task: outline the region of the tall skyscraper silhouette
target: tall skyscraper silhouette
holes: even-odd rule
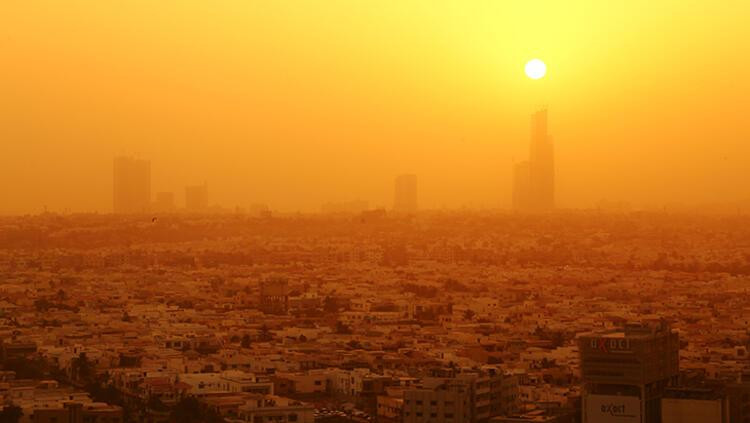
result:
[[[534,113],[531,118],[531,136],[530,143],[529,160],[515,165],[513,175],[514,179],[513,188],[513,205],[514,209],[526,211],[541,211],[554,209],[555,203],[554,195],[555,191],[554,176],[554,148],[551,137],[548,133],[547,126],[547,109],[543,109]]]
[[[113,212],[125,214],[134,213],[145,213],[149,211],[151,199],[151,166],[150,161],[126,157],[115,157],[113,164]]]
[[[394,187],[394,203],[393,210],[402,213],[412,213],[417,211],[417,176],[413,174],[405,174],[396,177]]]

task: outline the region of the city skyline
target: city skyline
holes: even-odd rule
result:
[[[0,0],[0,423],[750,423],[750,77],[750,0],[506,1],[356,0]]]
[[[528,159],[515,164],[513,168],[513,209],[520,212],[537,211],[551,211],[555,209],[555,171],[554,158],[555,154],[553,141],[548,131],[548,111],[546,107],[532,114],[531,118]]]
[[[745,114],[750,82],[741,76],[750,73],[745,2],[725,2],[702,7],[703,2],[637,1],[607,6],[597,1],[543,2],[543,6],[481,1],[471,8],[453,2],[439,5],[326,2],[239,3],[233,0],[218,0],[208,20],[202,2],[103,4],[88,8],[86,0],[62,3],[43,0],[36,2],[5,2],[0,8],[0,47],[7,58],[0,84],[0,135],[1,215],[35,213],[43,211],[107,212],[111,206],[108,162],[112,156],[137,154],[159,164],[154,170],[154,192],[181,192],[184,185],[211,181],[211,200],[232,207],[261,202],[281,211],[316,211],[322,203],[358,198],[385,207],[392,203],[391,178],[407,171],[420,176],[420,208],[511,208],[512,164],[527,156],[527,117],[540,104],[555,105],[551,120],[557,146],[556,203],[560,208],[590,208],[601,200],[657,208],[666,204],[737,203],[750,200],[746,186],[750,133]],[[534,57],[546,62],[546,76],[533,80],[524,75],[524,65]]]

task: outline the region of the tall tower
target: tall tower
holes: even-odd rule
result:
[[[554,150],[552,139],[547,130],[547,109],[543,109],[534,113],[531,118],[531,122],[529,160],[514,164],[513,175],[513,208],[522,211],[545,211],[554,209]]]
[[[128,214],[133,213],[145,213],[149,211],[151,199],[151,166],[150,161],[126,157],[116,157],[113,162],[113,209],[114,213]]]
[[[394,190],[394,211],[402,213],[413,213],[417,211],[417,177],[413,174],[405,174],[399,176],[395,179]]]
[[[550,210],[554,208],[554,150],[551,137],[548,133],[547,124],[547,109],[543,109],[533,114],[531,120],[531,136],[529,162],[529,168],[531,195],[531,207],[536,210]]]

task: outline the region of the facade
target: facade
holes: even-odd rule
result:
[[[438,423],[461,422],[472,422],[471,403],[472,396],[470,386],[465,381],[453,380],[443,380],[431,387],[427,386],[420,389],[412,389],[404,392],[403,405],[403,423],[416,423],[431,422]]]
[[[137,159],[128,157],[116,157],[113,163],[113,209],[114,213],[124,214],[145,213],[149,211],[151,199],[151,166],[150,161]]]
[[[192,212],[200,212],[205,211],[208,207],[208,198],[207,185],[192,186],[185,187],[185,206],[187,211]]]
[[[260,288],[260,310],[267,314],[271,314],[282,315],[287,313],[289,309],[289,291],[288,280],[281,278],[271,278],[262,282]]]
[[[422,386],[404,391],[403,400],[403,423],[438,422],[452,422],[481,423],[488,422],[493,417],[510,415],[516,412],[518,395],[518,380],[514,377],[491,370],[474,373],[459,374],[454,377],[444,378],[424,378]]]
[[[314,410],[313,406],[292,399],[271,395],[264,396],[258,396],[251,400],[246,400],[244,405],[239,407],[237,420],[244,422],[257,423],[314,423]]]
[[[399,175],[395,180],[394,189],[394,203],[393,210],[400,213],[413,213],[417,211],[417,176],[413,174]]]
[[[579,349],[581,356],[581,371],[583,382],[583,423],[625,422],[656,423],[661,421],[661,399],[667,388],[675,383],[679,373],[679,341],[678,336],[664,320],[642,324],[628,324],[623,329],[599,334],[590,334],[579,337]]]
[[[554,148],[552,138],[548,133],[547,116],[547,109],[542,109],[531,116],[531,132],[529,160],[521,162],[515,165],[513,171],[513,209],[524,211],[541,211],[552,210],[555,206]]]
[[[729,423],[729,401],[723,391],[711,388],[683,388],[681,389],[670,389],[666,391],[664,397],[661,401],[661,411],[662,423]]]
[[[398,423],[402,422],[404,399],[390,395],[379,395],[377,398],[377,422]]]
[[[739,377],[737,381],[732,382],[727,385],[727,391],[730,403],[730,421],[733,422],[750,423],[750,373],[744,371]]]

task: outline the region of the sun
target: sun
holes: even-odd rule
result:
[[[525,68],[525,72],[528,77],[532,79],[539,79],[545,76],[546,72],[546,66],[544,62],[539,59],[532,59],[526,63]]]

